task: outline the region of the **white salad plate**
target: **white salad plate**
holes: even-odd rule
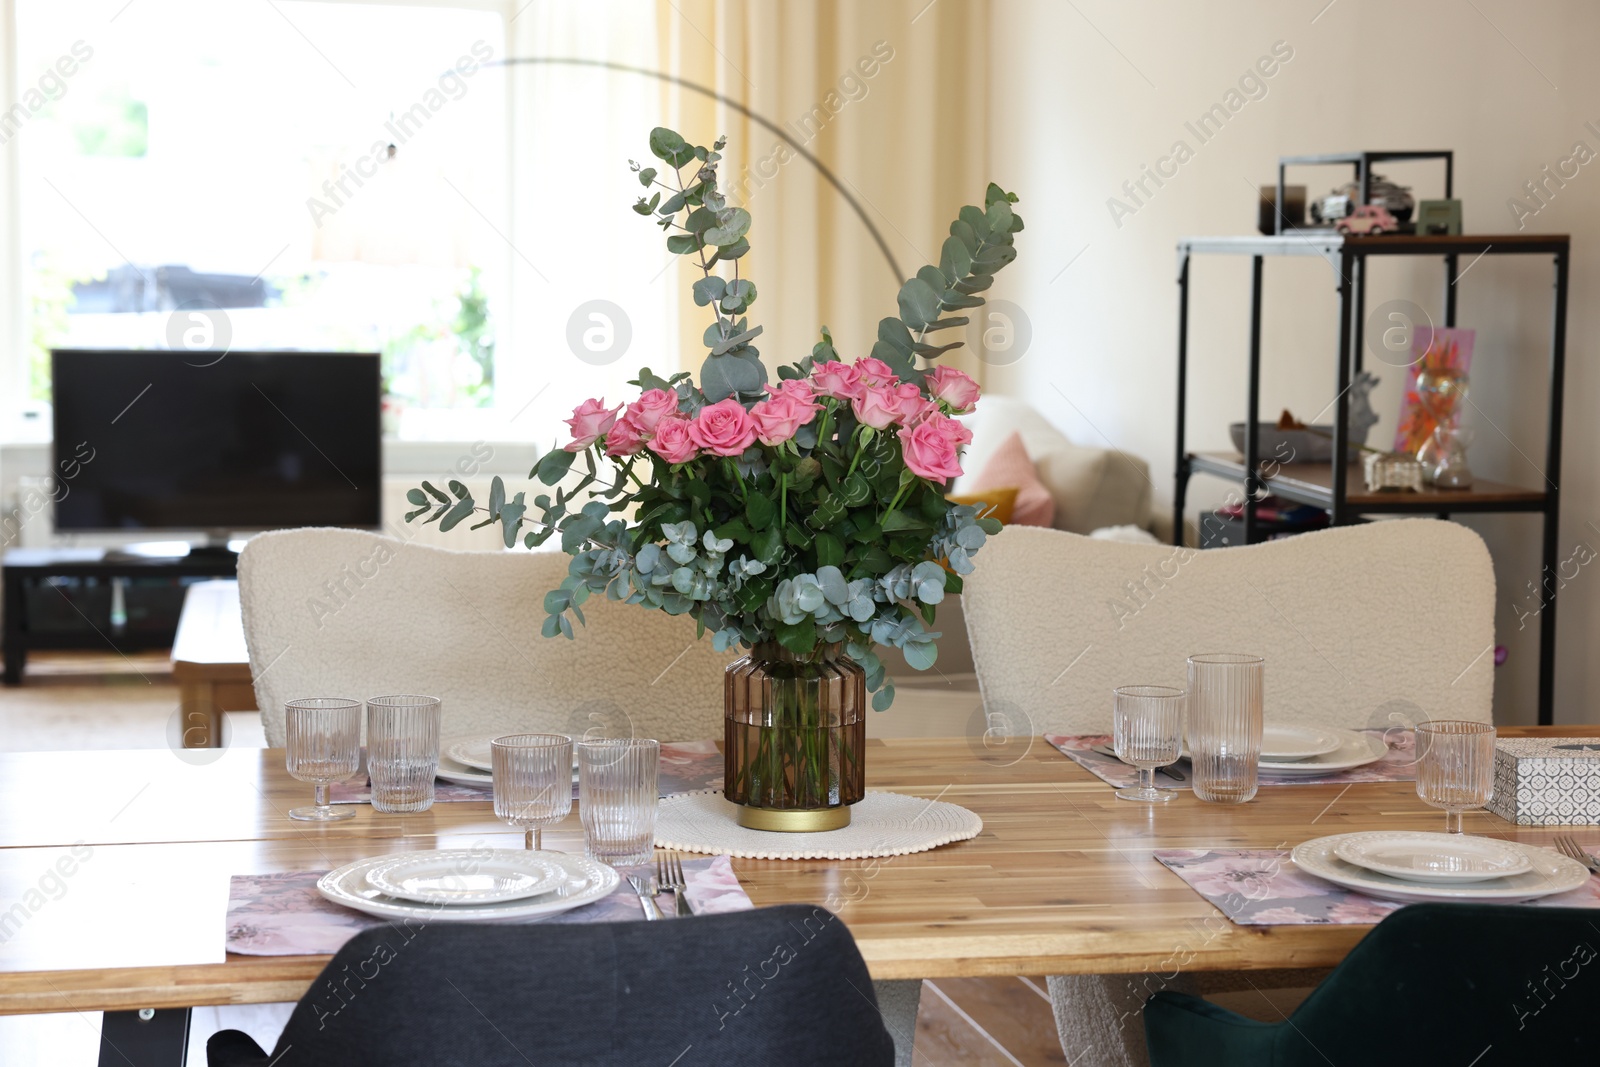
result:
[[[427,904],[462,905],[489,904],[534,897],[558,888],[565,880],[565,870],[544,853],[503,849],[490,851],[454,849],[402,854],[367,869],[366,877],[370,886],[390,897]]]
[[[1485,881],[1524,873],[1532,869],[1533,864],[1525,849],[1502,841],[1472,835],[1402,831],[1381,831],[1344,834],[1334,851],[1339,859],[1371,871],[1412,882],[1434,884],[1456,884]]]
[[[563,881],[552,890],[537,897],[480,905],[421,904],[392,897],[373,887],[367,880],[368,871],[395,858],[391,856],[373,857],[351,863],[325,874],[317,883],[317,891],[327,900],[380,918],[479,922],[518,921],[560,913],[604,898],[618,887],[621,876],[612,868],[582,856],[548,852],[540,854],[562,867]],[[483,851],[455,850],[481,859]]]
[[[1329,732],[1339,735],[1341,742],[1339,747],[1323,754],[1292,762],[1276,762],[1263,760],[1257,765],[1261,774],[1276,777],[1306,777],[1324,775],[1357,768],[1381,759],[1388,753],[1388,745],[1382,737],[1348,730],[1330,728]]]
[[[450,743],[443,750],[442,754],[458,764],[485,772],[492,772],[493,767],[491,749],[492,738],[484,737],[460,740]]]
[[[1267,724],[1263,729],[1261,759],[1268,761],[1297,761],[1329,753],[1341,747],[1345,740],[1340,731],[1317,727],[1280,724]]]
[[[1337,848],[1346,837],[1363,835],[1335,835],[1306,842],[1293,849],[1291,856],[1297,867],[1308,874],[1375,898],[1405,902],[1424,901],[1496,900],[1519,901],[1551,896],[1580,888],[1588,882],[1591,872],[1581,864],[1550,850],[1531,846],[1519,846],[1530,860],[1531,869],[1523,873],[1488,881],[1458,884],[1430,884],[1398,879],[1348,863],[1337,856]]]

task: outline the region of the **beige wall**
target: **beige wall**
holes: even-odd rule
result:
[[[1180,235],[1246,233],[1255,226],[1254,185],[1272,182],[1279,153],[1438,147],[1456,152],[1456,188],[1470,233],[1516,232],[1507,200],[1583,143],[1600,153],[1600,75],[1592,53],[1600,34],[1600,7],[1579,1],[1520,5],[1498,0],[1396,4],[1371,0],[1181,4],[996,0],[991,42],[991,166],[995,179],[1021,193],[1028,227],[1000,294],[1021,306],[1031,320],[1032,346],[1016,365],[990,373],[993,387],[1030,398],[1078,441],[1111,444],[1150,461],[1158,499],[1171,506],[1176,312],[1174,243]],[[1460,324],[1478,329],[1472,393],[1473,465],[1480,476],[1537,488],[1543,477],[1551,270],[1547,259],[1487,258],[1460,281]],[[1600,165],[1584,165],[1525,225],[1525,231],[1573,235],[1561,533],[1563,556],[1582,542],[1600,549],[1596,348],[1600,309],[1591,298],[1600,243]],[[1336,308],[1331,270],[1315,258],[1267,262],[1262,414],[1270,419],[1286,406],[1308,421],[1333,399]],[[1243,418],[1249,261],[1212,258],[1192,268],[1190,447],[1226,448],[1226,423]],[[1536,710],[1537,621],[1518,632],[1519,608],[1540,568],[1537,518],[1497,516],[1464,520],[1489,540],[1499,579],[1497,634],[1511,656],[1497,674],[1496,716],[1502,722],[1531,722]],[[1559,610],[1557,720],[1599,722],[1600,660],[1591,654],[1600,625],[1600,566],[1584,567],[1566,587]],[[1443,282],[1437,260],[1383,263],[1373,269],[1367,307],[1407,297],[1438,314]],[[1204,145],[1184,126],[1219,101],[1278,41],[1293,55]],[[1163,156],[1182,138],[1194,154],[1132,212],[1114,220],[1106,202]],[[1375,445],[1392,438],[1401,371],[1379,366]],[[1425,196],[1440,196],[1438,169],[1416,164],[1380,168]],[[1394,636],[1428,655],[1427,605],[1394,622]],[[1345,177],[1332,169],[1304,171],[1290,179],[1321,193]],[[1212,479],[1195,479],[1190,504],[1219,501],[1226,487]]]

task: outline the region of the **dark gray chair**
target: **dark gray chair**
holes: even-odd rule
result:
[[[880,1018],[867,968],[842,920],[815,906],[784,906],[680,921],[554,925],[389,925],[362,932],[339,951],[297,1006],[270,1057],[241,1031],[219,1031],[207,1045],[209,1067],[399,1067],[659,1064],[855,1065],[885,1067],[894,1063],[894,1045]]]

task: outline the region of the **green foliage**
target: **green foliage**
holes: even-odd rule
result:
[[[975,554],[1000,524],[944,497],[945,484],[916,475],[907,464],[899,431],[861,425],[850,401],[818,394],[808,421],[778,445],[753,444],[734,457],[699,449],[677,464],[638,444],[608,452],[605,434],[575,451],[551,449],[529,474],[554,492],[511,497],[496,477],[484,508],[456,481],[444,492],[426,481],[406,495],[416,509],[407,516],[449,528],[482,511],[479,527],[499,522],[507,545],[534,547],[559,534],[562,550],[573,556],[567,580],[545,597],[543,635],[572,637],[585,597],[595,594],[695,619],[720,648],[774,641],[797,655],[810,656],[823,644],[842,642],[865,669],[879,711],[893,700],[893,687],[872,647],[893,644],[915,670],[934,665],[937,633],[930,629],[939,602],[960,589]],[[716,186],[723,139],[708,147],[691,145],[673,131],[658,128],[650,136],[650,150],[663,167],[632,166],[646,192],[633,207],[664,230],[669,251],[694,257],[702,275],[691,286],[695,303],[711,313],[698,387],[687,373],[664,379],[644,367],[634,383],[641,391],[664,390],[678,399],[672,418],[691,418],[705,406],[732,397],[749,409],[767,396],[768,373],[752,343],[762,331],[746,317],[757,297],[756,285],[739,276],[739,259],[749,250],[750,213],[728,205]],[[926,363],[960,343],[936,344],[931,335],[966,324],[962,311],[981,305],[995,273],[1016,257],[1012,237],[1023,228],[1012,195],[990,184],[983,209],[965,206],[952,226],[938,266],[924,266],[898,294],[899,316],[882,320],[872,352],[902,380],[919,385],[915,419],[946,419],[951,409],[931,396]],[[826,327],[808,356],[777,371],[781,381],[807,378],[818,363],[840,360]]]

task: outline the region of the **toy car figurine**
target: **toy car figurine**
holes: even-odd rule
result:
[[[1368,235],[1395,232],[1399,229],[1399,222],[1387,208],[1375,204],[1357,205],[1350,215],[1336,220],[1335,228],[1340,234],[1355,235]]]

